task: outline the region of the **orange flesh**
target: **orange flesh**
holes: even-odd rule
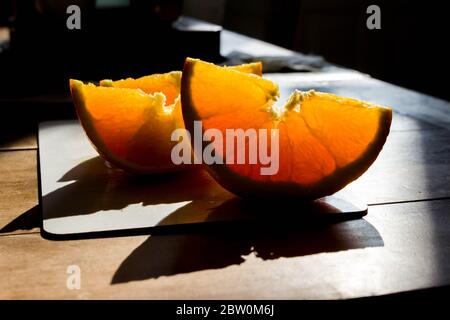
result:
[[[113,81],[112,86],[117,88],[121,88],[140,89],[146,93],[151,94],[157,92],[161,92],[165,95],[166,99],[166,105],[170,105],[174,103],[176,98],[179,96],[179,91],[181,75],[181,72],[177,71],[168,73],[145,76],[137,79],[129,78],[121,80]]]
[[[84,89],[85,102],[87,106],[95,106],[95,108],[88,107],[88,111],[95,122],[98,133],[101,140],[110,147],[111,151],[118,156],[126,156],[126,142],[130,140],[136,133],[139,128],[143,123],[145,118],[144,115],[147,108],[147,103],[146,99],[142,99],[140,93],[136,91],[128,91],[126,95],[119,91],[113,91],[109,89],[86,86]],[[127,126],[123,127],[123,122],[135,123],[137,126]],[[124,115],[120,118],[115,116],[117,111]],[[133,113],[128,109],[133,104]]]
[[[176,129],[184,127],[179,96],[180,92],[181,71],[175,71],[165,74],[156,74],[135,79],[130,78],[116,81],[104,80],[100,82],[101,86],[86,84],[76,80],[71,80],[70,85],[79,118],[90,140],[100,154],[115,165],[126,170],[145,173],[162,172],[179,169],[183,167],[174,165],[171,159],[171,150],[179,142],[171,141],[172,132]],[[233,67],[229,67],[246,72],[256,72],[261,74],[261,63],[254,63]]]
[[[260,169],[268,165],[254,164],[225,164],[226,169],[210,166],[211,171],[226,185],[233,187],[234,182],[225,181],[231,176],[244,178],[248,182],[288,183],[306,187],[313,186],[320,189],[322,182],[335,176],[343,181],[333,181],[334,187],[322,186],[327,193],[334,192],[363,173],[376,158],[388,134],[391,118],[391,109],[329,94],[316,92],[294,92],[290,99],[283,107],[273,105],[278,95],[278,87],[270,81],[215,66],[198,60],[188,59],[183,72],[182,94],[183,112],[187,127],[193,126],[187,121],[202,120],[203,129],[216,128],[222,132],[224,139],[223,149],[216,143],[216,149],[224,160],[233,155],[236,160],[236,151],[231,155],[226,155],[226,129],[279,129],[279,172],[274,175],[262,175]],[[247,140],[245,153],[247,161],[249,145]]]
[[[172,131],[182,124],[181,112],[179,103],[168,107],[163,105],[164,97],[160,94],[148,95],[139,90],[116,88],[97,87],[92,85],[85,85],[82,90],[87,114],[91,122],[95,124],[95,131],[96,137],[90,139],[100,142],[107,147],[109,153],[114,157],[140,165],[154,164],[156,166],[161,163],[170,164],[170,152],[172,145],[170,138]],[[97,147],[98,143],[93,141]],[[80,118],[85,117],[80,114]]]

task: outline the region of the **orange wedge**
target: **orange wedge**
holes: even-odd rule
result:
[[[284,105],[278,107],[275,103],[279,95],[278,86],[269,80],[234,70],[227,69],[202,61],[188,58],[184,65],[181,89],[182,112],[187,129],[192,133],[195,121],[201,121],[203,134],[210,129],[218,129],[225,139],[227,130],[242,129],[243,133],[252,128],[260,132],[266,130],[267,152],[272,152],[272,144],[278,142],[278,151],[271,155],[274,164],[276,156],[278,161],[278,169],[270,174],[263,174],[261,169],[269,167],[267,162],[249,163],[250,155],[253,151],[248,138],[244,148],[247,161],[243,163],[232,162],[237,156],[237,148],[231,155],[225,147],[230,141],[220,144],[212,141],[216,155],[222,160],[206,166],[213,177],[223,186],[233,193],[244,196],[294,196],[304,199],[314,199],[333,194],[364,173],[375,160],[382,149],[390,130],[392,110],[389,108],[331,94],[312,91],[305,92],[295,91]],[[271,132],[277,132],[278,140],[272,140]],[[257,135],[258,143],[265,137]],[[199,150],[195,150],[198,156],[202,156]]]
[[[86,84],[77,80],[70,80],[70,89],[79,119],[89,139],[98,152],[109,162],[117,167],[130,172],[141,173],[159,173],[186,168],[186,166],[172,164],[171,151],[176,142],[171,141],[171,133],[178,128],[184,128],[179,93],[180,95],[181,72],[175,71],[164,74],[156,74],[135,79],[130,78],[116,81],[108,80],[102,80],[99,87],[93,84]],[[234,68],[243,72],[253,72],[261,76],[261,63],[254,63],[229,68]]]

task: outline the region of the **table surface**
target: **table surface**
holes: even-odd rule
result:
[[[0,128],[0,276],[0,298],[64,298],[87,299],[108,298],[209,299],[274,298],[278,299],[319,298],[327,299],[365,297],[450,285],[450,106],[448,102],[395,86],[353,71],[340,70],[311,73],[269,74],[270,78],[280,83],[283,95],[295,88],[314,88],[388,105],[394,108],[392,130],[384,149],[375,163],[360,179],[348,186],[349,190],[364,197],[369,205],[368,215],[360,219],[325,225],[307,225],[288,229],[253,227],[246,230],[215,229],[208,232],[198,231],[162,233],[147,235],[64,241],[53,241],[42,238],[40,231],[41,217],[38,196],[36,124],[17,122]],[[254,55],[290,56],[291,51],[224,30],[222,37],[222,54],[237,50]],[[67,289],[68,268],[71,264],[79,266],[81,271],[81,289],[73,290]],[[41,106],[45,100],[36,102]]]

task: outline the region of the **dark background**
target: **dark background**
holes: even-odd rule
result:
[[[446,78],[450,55],[448,42],[449,34],[449,19],[450,13],[448,2],[435,0],[421,1],[394,0],[386,1],[346,0],[301,0],[297,1],[279,0],[186,0],[184,5],[186,13],[220,24],[229,29],[304,53],[315,53],[323,56],[330,62],[359,70],[386,81],[444,98],[449,101],[450,95]],[[370,30],[366,28],[367,8],[372,3],[381,7],[381,30]]]
[[[1,51],[5,51],[5,45],[0,43],[0,83],[4,94],[13,91],[24,81],[20,70],[29,70],[29,73],[44,74],[48,70],[64,70],[70,68],[69,64],[77,59],[72,76],[90,80],[86,72],[102,63],[104,68],[98,72],[104,77],[118,77],[123,74],[105,74],[103,70],[107,71],[127,64],[135,68],[127,73],[133,77],[135,70],[149,72],[158,70],[146,69],[136,62],[140,51],[144,60],[161,51],[153,45],[152,39],[163,33],[158,25],[163,24],[181,14],[186,14],[218,24],[226,28],[300,52],[321,55],[329,62],[361,71],[383,80],[449,100],[450,96],[446,78],[448,67],[448,17],[450,13],[446,1],[431,0],[423,1],[392,0],[388,1],[344,0],[213,0],[129,0],[137,9],[130,13],[125,14],[119,10],[107,17],[111,23],[107,24],[96,16],[92,18],[88,29],[104,42],[101,47],[105,48],[110,42],[119,41],[121,61],[117,61],[110,48],[107,55],[97,52],[94,48],[98,41],[94,40],[90,44],[79,36],[73,40],[85,44],[57,53],[51,59],[48,52],[39,52],[38,47],[54,51],[50,45],[64,47],[63,41],[54,39],[68,39],[62,30],[58,38],[49,36],[57,29],[50,24],[41,30],[37,27],[39,23],[28,15],[26,6],[32,6],[33,2],[48,3],[73,3],[80,2],[91,3],[95,1],[0,0],[0,26],[10,26],[12,34],[11,48],[15,46],[17,53],[12,50],[10,55],[17,61],[13,65]],[[381,30],[370,30],[366,27],[367,7],[376,3],[381,9]],[[163,46],[177,46],[170,38],[162,37]],[[55,66],[52,61],[65,58],[67,62]],[[176,59],[163,52],[158,59]],[[61,73],[56,73],[48,78],[64,77]],[[21,18],[13,17],[22,9]],[[139,46],[151,48],[147,51],[140,50]],[[80,34],[88,34],[85,28]],[[0,42],[3,34],[0,29]],[[168,52],[179,51],[174,48]]]

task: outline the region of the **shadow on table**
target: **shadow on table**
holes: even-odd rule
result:
[[[66,172],[58,181],[68,183],[42,196],[39,202],[45,206],[44,215],[42,216],[42,206],[36,206],[23,213],[15,219],[0,229],[0,233],[13,232],[19,230],[29,230],[41,226],[42,219],[51,219],[92,214],[101,211],[117,210],[124,209],[133,204],[142,204],[143,207],[151,205],[190,202],[186,207],[194,209],[197,200],[203,199],[209,195],[224,198],[232,196],[214,183],[210,177],[204,173],[196,170],[144,176],[130,175],[118,170],[108,168],[101,158],[97,156],[83,162]],[[183,210],[177,212],[182,215]]]
[[[196,170],[183,171],[164,174],[144,175],[145,176],[127,174],[120,170],[111,169],[105,166],[103,159],[98,156],[85,161],[68,171],[58,182],[72,182],[43,196],[43,202],[45,206],[45,214],[44,219],[49,219],[88,214],[104,211],[123,209],[132,204],[140,204],[144,206],[168,203],[178,203],[186,201],[193,201],[203,199],[210,194],[218,195],[228,193],[214,184],[209,176]]]
[[[383,246],[383,240],[375,228],[364,219],[358,219],[366,212],[342,213],[332,204],[320,201],[306,204],[285,201],[245,201],[235,197],[220,187],[205,173],[197,170],[145,177],[134,177],[106,168],[100,157],[95,157],[71,169],[59,181],[71,183],[45,195],[43,199],[46,206],[45,219],[60,218],[93,213],[100,211],[124,209],[131,204],[142,203],[143,207],[154,204],[188,202],[166,216],[145,232],[153,234],[122,262],[112,279],[112,283],[120,283],[204,270],[222,268],[243,263],[246,256],[252,255],[265,260],[361,248]],[[33,208],[3,228],[9,231],[26,228],[35,223],[37,209]],[[331,213],[320,218],[316,213]],[[198,222],[193,226],[190,221]]]
[[[42,217],[40,206],[36,205],[25,212],[4,226],[0,230],[0,234],[14,232],[20,230],[30,230],[41,227]]]
[[[316,220],[320,218],[331,219],[342,219],[359,218],[365,214],[366,207],[358,207],[342,199],[319,200],[312,202],[289,201],[284,200],[262,201],[242,201],[221,187],[203,170],[195,169],[167,174],[140,176],[129,175],[120,170],[110,169],[106,167],[100,157],[95,157],[79,164],[63,175],[58,182],[69,182],[53,191],[43,195],[42,202],[44,209],[43,220],[91,214],[101,212],[106,220],[110,210],[122,210],[133,204],[142,205],[143,211],[148,210],[144,207],[155,205],[176,204],[168,209],[166,214],[157,220],[150,215],[135,218],[144,220],[137,224],[157,226],[164,226],[227,220],[241,220],[264,216],[270,219],[276,211],[278,215],[278,220],[283,220],[302,215],[302,219],[311,218]],[[129,214],[131,219],[135,210],[124,210],[122,214]]]
[[[112,278],[111,284],[155,278],[210,269],[224,268],[231,265],[239,265],[245,261],[246,256],[252,254],[261,259],[266,260],[303,256],[312,254],[370,247],[379,247],[384,245],[382,238],[376,229],[364,219],[357,219],[338,223],[328,224],[315,223],[283,225],[274,224],[274,226],[252,224],[237,228],[226,228],[216,229],[201,233],[189,234],[161,235],[151,236],[124,260]],[[273,213],[275,219],[277,213]]]
[[[110,282],[115,284],[211,269],[219,269],[234,265],[240,265],[250,256],[265,260],[303,256],[313,254],[363,248],[384,246],[384,242],[377,230],[364,219],[357,219],[366,213],[359,212],[336,214],[336,208],[328,203],[317,201],[312,204],[303,204],[285,200],[277,202],[260,199],[256,201],[246,201],[239,198],[231,198],[210,209],[208,215],[198,228],[182,227],[174,232],[155,232],[123,261]],[[195,201],[170,214],[157,225],[165,226],[169,221],[178,221],[183,216],[192,214],[196,206]],[[231,214],[240,216],[235,221],[214,223]]]
[[[101,212],[107,219],[108,211],[126,209],[129,205],[140,204],[145,211],[147,206],[165,204],[178,204],[170,209],[166,215],[154,221],[154,226],[165,226],[198,222],[210,222],[216,220],[239,220],[265,216],[269,222],[273,212],[278,212],[277,222],[300,215],[304,220],[309,212],[309,218],[317,219],[316,212],[325,213],[330,213],[340,219],[339,215],[333,214],[345,211],[342,219],[358,218],[366,214],[363,209],[351,207],[347,208],[345,201],[340,203],[328,203],[321,201],[307,204],[296,201],[289,203],[285,201],[275,202],[259,201],[247,202],[240,200],[222,188],[207,174],[201,170],[191,170],[167,174],[143,176],[135,176],[126,174],[121,171],[107,168],[100,157],[94,157],[79,164],[71,169],[58,180],[66,184],[42,196],[41,203],[44,207],[44,213],[42,218],[40,207],[36,206],[21,215],[2,228],[0,232],[9,232],[39,227],[42,220],[86,215]],[[134,211],[123,210],[123,214],[129,214],[131,219]],[[147,219],[152,219],[150,214]]]

